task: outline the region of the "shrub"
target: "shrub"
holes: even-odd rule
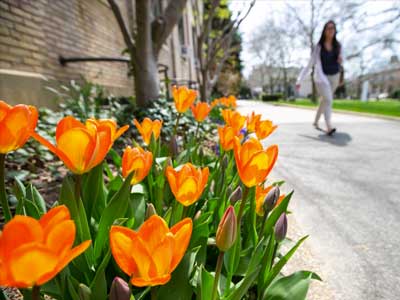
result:
[[[261,99],[263,101],[278,101],[282,99],[283,99],[283,94],[279,93],[275,94],[262,94]]]

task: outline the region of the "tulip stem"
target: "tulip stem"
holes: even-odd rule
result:
[[[198,135],[200,127],[200,122],[197,122],[197,126],[195,135],[195,139],[198,141]]]
[[[40,286],[35,286],[37,285],[33,286],[32,291],[32,300],[40,300]]]
[[[177,134],[177,130],[178,128],[179,122],[181,115],[181,113],[178,113],[177,119],[176,122],[173,133],[173,135],[176,135]]]
[[[215,278],[213,287],[212,298],[210,299],[215,300],[217,299],[217,294],[219,279],[221,273],[223,262],[224,252],[220,252],[217,260],[217,264],[215,274]]]
[[[82,176],[77,174],[75,178],[76,178],[75,187],[75,193],[76,201],[79,201],[80,199],[81,182]]]
[[[8,202],[6,195],[5,180],[5,154],[0,154],[0,192],[1,204],[3,212],[5,219],[5,223],[6,223],[11,220],[12,216]]]
[[[272,269],[274,262],[277,252],[279,244],[279,242],[276,242],[274,247],[273,254],[271,259],[270,270]]]
[[[151,290],[151,300],[157,300],[157,289],[156,287],[152,287]]]
[[[264,227],[269,214],[268,210],[267,212],[265,212],[263,217],[262,224],[261,224],[259,236],[262,236],[264,232]]]
[[[240,234],[241,219],[243,214],[246,201],[248,196],[249,190],[249,188],[248,187],[244,185],[243,194],[241,203],[238,214],[237,222],[238,230],[238,234]]]

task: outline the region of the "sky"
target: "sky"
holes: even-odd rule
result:
[[[240,26],[240,32],[242,33],[243,41],[243,50],[241,54],[244,67],[244,76],[247,77],[254,66],[261,62],[249,51],[249,44],[248,42],[255,30],[263,24],[267,18],[273,18],[278,21],[286,8],[286,1],[291,5],[303,10],[303,13],[306,19],[310,0],[256,0],[256,4],[252,9],[247,17]],[[379,11],[392,6],[395,2],[400,4],[400,0],[377,0],[375,1],[366,1],[364,8],[368,13]],[[235,13],[249,6],[250,0],[230,0],[230,9]],[[310,51],[304,47],[295,52],[301,65],[305,65]],[[345,28],[337,34],[340,41],[352,36],[352,32],[350,32]],[[387,61],[392,54],[392,51],[387,51],[387,53],[382,53],[382,61]],[[367,61],[372,61],[374,54],[367,52],[366,57]],[[377,18],[368,18],[369,25],[378,20]],[[317,30],[317,37],[320,34],[323,24],[321,24]],[[346,49],[346,45],[344,45],[344,49]]]

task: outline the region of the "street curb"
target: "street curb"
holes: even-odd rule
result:
[[[381,115],[377,114],[361,112],[351,111],[339,109],[333,109],[334,112],[342,113],[346,114],[362,116],[367,117],[371,117],[380,119],[389,120],[400,122],[400,117],[390,116]],[[311,107],[286,103],[269,103],[270,105],[279,106],[284,106],[297,108],[311,110],[315,110],[316,108],[315,107]]]

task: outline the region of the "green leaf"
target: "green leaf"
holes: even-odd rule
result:
[[[39,220],[41,215],[39,209],[36,205],[36,204],[31,201],[26,199],[24,202],[24,204],[26,215],[34,218],[38,220]]]
[[[97,268],[95,276],[91,284],[90,285],[90,290],[92,291],[91,295],[91,299],[94,300],[98,300],[107,299],[107,284],[105,272],[107,266],[111,257],[111,253],[109,249],[103,259],[103,260],[98,268]]]
[[[82,188],[82,200],[85,207],[88,220],[92,217],[98,221],[100,218],[101,214],[104,209],[106,205],[106,200],[104,191],[103,166],[104,165],[100,164],[92,169],[85,177],[83,181]]]
[[[244,278],[237,284],[236,284],[231,293],[226,299],[227,300],[241,300],[248,290],[254,283],[254,282],[258,275],[260,270],[260,267],[259,267],[251,273],[246,274]]]
[[[66,176],[63,181],[61,188],[59,202],[60,205],[66,205],[70,211],[71,217],[75,222],[77,231],[77,242],[81,243],[82,242],[88,240],[92,240],[87,219],[85,210],[81,199],[76,199],[75,190],[75,184],[73,180],[72,176]],[[86,266],[79,264],[81,267],[81,271],[84,272],[88,271],[89,267],[94,264],[93,255],[93,249],[92,244],[84,253]]]
[[[125,180],[123,184],[116,194],[114,194],[107,206],[104,210],[101,216],[99,226],[98,233],[95,241],[94,250],[95,261],[98,261],[102,254],[104,248],[106,244],[108,237],[110,228],[113,223],[115,219],[125,216],[128,207],[130,192],[130,184],[132,177],[135,174],[132,172]]]
[[[133,218],[135,221],[135,227],[138,228],[144,222],[146,211],[146,199],[144,194],[142,193],[132,193],[130,194],[129,205],[128,216],[129,218]]]
[[[14,214],[20,215],[24,214],[24,203],[26,196],[26,189],[22,182],[17,178],[15,176],[14,193],[18,200],[18,203],[16,209],[16,213]]]
[[[200,276],[198,276],[197,295],[197,300],[208,300],[212,298],[212,294],[214,281],[214,276],[205,269],[203,265],[202,265],[199,270]]]
[[[319,276],[313,272],[305,271],[300,271],[294,273],[290,275],[279,279],[272,283],[270,287],[264,292],[262,299],[269,300],[305,300],[308,290],[311,279],[315,279],[320,280]]]
[[[31,184],[29,184],[26,193],[26,198],[34,203],[35,203],[36,206],[41,214],[47,213],[46,212],[46,204],[43,198],[35,187]]]
[[[279,261],[279,262],[274,265],[266,281],[263,285],[262,289],[264,289],[268,287],[268,286],[272,281],[279,273],[284,266],[296,251],[301,244],[308,238],[308,236],[304,236],[306,237],[301,238]]]
[[[187,252],[179,264],[176,270],[172,273],[171,280],[165,285],[161,286],[158,292],[157,300],[166,300],[187,299],[191,299],[193,294],[193,289],[189,282],[193,272],[195,260],[199,247]]]

